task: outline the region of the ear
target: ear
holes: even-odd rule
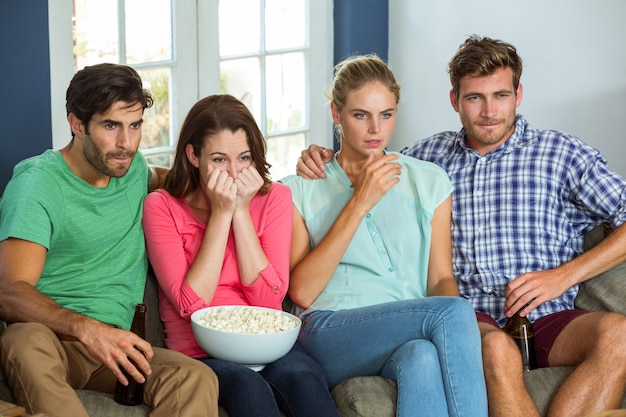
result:
[[[455,94],[453,89],[451,89],[449,95],[451,104],[455,111],[458,113],[459,110],[458,101],[456,94]]]
[[[339,110],[335,104],[334,102],[330,102],[332,118],[335,125],[341,125],[340,111]]]
[[[86,130],[84,125],[82,122],[74,113],[70,113],[68,116],[68,120],[72,133],[76,136],[84,136]]]
[[[523,87],[521,83],[519,83],[516,93],[516,108],[520,106],[522,101],[523,93]]]
[[[193,166],[197,168],[199,167],[199,163],[197,158],[194,152],[194,149],[192,144],[187,144],[185,149],[186,155],[188,159]]]

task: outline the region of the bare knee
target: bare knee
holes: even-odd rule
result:
[[[616,367],[623,363],[626,368],[626,350],[622,347],[626,345],[626,316],[618,313],[603,313],[598,321],[598,325],[589,356],[600,357],[614,362]]]
[[[549,363],[554,366],[567,365],[578,365],[583,362],[590,361],[598,364],[609,363],[612,369],[622,366],[626,369],[626,352],[623,348],[626,343],[626,316],[618,313],[608,312],[597,312],[583,315],[575,319],[563,330],[554,343],[550,352]]]
[[[481,329],[483,361],[485,369],[499,370],[497,369],[505,370],[510,368],[511,364],[521,360],[521,356],[517,347],[511,338],[503,331],[494,328],[493,330],[486,330]]]

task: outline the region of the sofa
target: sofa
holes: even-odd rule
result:
[[[342,382],[331,391],[341,417],[395,417],[396,386],[393,381],[379,377],[356,377]],[[626,262],[597,277],[582,284],[575,304],[582,309],[600,311],[616,311],[626,315]],[[562,382],[572,371],[572,367],[553,367],[533,370],[525,374],[525,381],[528,389],[541,414],[545,416],[552,397]],[[92,417],[147,417],[150,410],[144,405],[129,407],[116,404],[111,395],[87,390],[77,390],[78,394]],[[149,274],[146,287],[145,300],[149,313],[147,338],[155,346],[164,346],[163,326],[158,317],[157,283],[153,275]],[[585,245],[587,249],[598,243],[609,231],[604,227],[598,227],[586,236]],[[13,398],[4,375],[0,369],[0,400],[11,402]],[[227,417],[227,413],[220,408],[220,417]],[[622,408],[626,408],[626,396],[622,403]]]

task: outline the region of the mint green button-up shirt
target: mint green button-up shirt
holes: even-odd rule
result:
[[[398,161],[402,166],[400,182],[387,192],[364,218],[333,275],[322,292],[306,311],[298,310],[301,315],[318,310],[338,310],[427,296],[427,274],[432,231],[430,222],[436,209],[452,192],[452,186],[446,173],[435,164],[400,155]],[[334,158],[326,167],[326,180],[305,180],[297,176],[291,176],[280,180],[291,188],[293,201],[305,221],[311,240],[311,249],[319,244],[353,194],[350,180]]]

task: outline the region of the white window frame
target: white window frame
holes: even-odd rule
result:
[[[173,39],[175,64],[172,75],[173,82],[170,100],[173,106],[170,123],[171,134],[175,143],[181,123],[191,106],[200,98],[220,91],[218,7],[220,0],[173,0]],[[328,103],[323,93],[332,79],[333,0],[308,0],[310,9],[309,54],[310,67],[306,70],[310,81],[307,107],[309,111],[308,131],[305,135],[307,145],[313,143],[333,148],[332,125]],[[73,75],[72,0],[48,0],[50,45],[50,55],[52,142],[54,150],[65,146],[71,137],[66,119],[65,102],[65,92]],[[198,39],[215,39],[214,42],[198,42]]]

